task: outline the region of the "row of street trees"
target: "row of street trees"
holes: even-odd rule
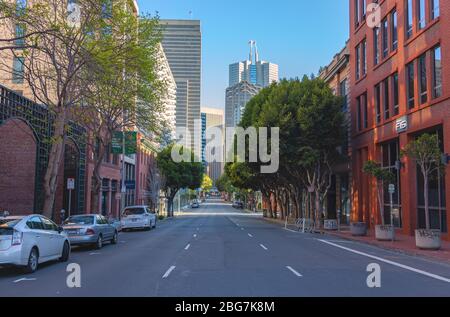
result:
[[[302,80],[284,80],[264,89],[247,104],[240,124],[243,128],[254,127],[279,127],[280,131],[279,142],[280,146],[279,153],[280,166],[278,172],[271,174],[260,174],[261,163],[236,163],[227,164],[225,169],[226,175],[219,183],[223,189],[230,189],[235,188],[261,191],[268,207],[267,216],[276,218],[279,209],[283,218],[290,212],[294,213],[296,218],[303,217],[318,220],[324,210],[324,203],[331,185],[332,170],[333,166],[345,158],[345,153],[341,150],[346,140],[346,126],[345,117],[342,109],[343,101],[341,97],[336,97],[325,82],[316,78],[309,78],[305,76]],[[268,144],[269,150],[271,142],[269,136]]]
[[[113,131],[132,130],[138,127],[157,135],[164,129],[165,124],[160,115],[164,110],[160,100],[165,88],[165,83],[157,79],[157,52],[159,48],[160,34],[158,27],[158,18],[147,15],[137,16],[132,7],[132,2],[127,0],[78,0],[74,2],[63,0],[34,1],[28,5],[26,1],[18,1],[0,0],[0,21],[1,25],[0,48],[0,67],[2,71],[23,82],[30,90],[36,102],[44,105],[54,117],[49,158],[44,180],[45,198],[43,214],[52,218],[54,206],[58,174],[63,157],[69,122],[76,122],[87,130],[88,142],[94,153],[94,194],[98,197],[101,189],[100,166],[111,140]],[[23,72],[17,73],[17,67],[12,67],[13,62],[19,62]],[[92,199],[96,204],[99,199]]]

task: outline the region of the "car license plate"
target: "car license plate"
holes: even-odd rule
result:
[[[137,219],[132,219],[132,222],[137,222],[139,220]]]

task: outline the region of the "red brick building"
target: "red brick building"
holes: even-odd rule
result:
[[[380,0],[380,22],[376,18],[376,12],[370,12],[364,7],[372,1],[358,0],[350,0],[350,8],[351,92],[353,167],[353,192],[352,221],[363,221],[372,228],[381,221],[378,208],[375,181],[362,172],[363,163],[370,159],[381,163],[384,168],[389,169],[396,175],[396,192],[394,196],[394,224],[403,233],[413,235],[415,229],[424,227],[425,217],[423,193],[423,179],[414,161],[400,157],[399,153],[409,142],[422,133],[437,133],[440,137],[443,153],[450,153],[450,1],[436,0]],[[445,240],[450,240],[448,229],[450,225],[447,202],[450,198],[450,167],[445,175],[436,175],[430,187],[430,216],[433,229],[441,229]],[[386,222],[390,223],[389,195],[385,189],[384,201]]]

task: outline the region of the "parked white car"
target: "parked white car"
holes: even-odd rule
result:
[[[122,216],[121,222],[122,226],[122,231],[133,229],[143,229],[150,230],[156,227],[157,217],[156,213],[152,213],[146,206],[132,206],[124,209]]]
[[[66,234],[63,229],[47,218],[41,215],[31,215],[27,216],[16,216],[0,218],[0,265],[11,265],[24,267],[27,273],[32,273],[36,271],[39,264],[50,261],[57,260],[64,262],[68,261],[70,254],[70,243]]]

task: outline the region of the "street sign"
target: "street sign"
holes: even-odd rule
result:
[[[395,193],[395,189],[396,189],[394,184],[390,184],[389,187],[389,192],[390,194],[394,194]]]
[[[125,154],[128,155],[136,154],[137,152],[137,132],[126,132],[125,135]]]
[[[122,154],[123,150],[123,133],[121,132],[114,132],[112,138],[111,144],[112,148],[112,153],[115,154]]]
[[[67,189],[70,190],[74,190],[75,188],[75,179],[73,178],[68,178],[67,181]]]

